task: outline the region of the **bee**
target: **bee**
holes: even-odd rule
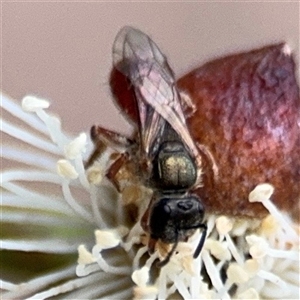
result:
[[[200,253],[206,238],[205,214],[225,215],[232,217],[261,219],[269,213],[261,203],[250,203],[248,199],[249,193],[260,183],[269,183],[276,187],[271,199],[279,209],[289,212],[296,220],[299,216],[300,172],[299,90],[295,75],[295,63],[286,44],[281,43],[246,52],[231,55],[211,61],[195,69],[175,82],[174,75],[165,57],[154,42],[145,33],[130,27],[124,27],[118,34],[113,46],[113,58],[114,68],[111,75],[111,86],[119,106],[124,112],[137,126],[136,134],[133,139],[94,125],[91,131],[91,136],[96,146],[93,154],[86,165],[90,165],[107,144],[116,149],[121,149],[111,165],[106,175],[121,192],[124,184],[120,177],[121,170],[128,169],[123,174],[135,174],[135,180],[153,190],[153,195],[141,220],[142,227],[150,236],[148,244],[149,252],[153,252],[157,241],[173,245],[170,251],[160,263],[161,267],[168,262],[175,251],[179,241],[184,241],[197,229],[202,229],[202,235],[194,253],[195,259]]]
[[[137,168],[143,178],[144,184],[153,190],[153,195],[148,207],[141,221],[143,229],[150,234],[148,246],[150,254],[154,252],[155,245],[158,240],[167,244],[173,244],[171,249],[159,266],[167,264],[175,251],[179,241],[185,241],[196,229],[202,228],[202,234],[198,245],[194,253],[194,258],[198,257],[205,241],[207,228],[204,222],[205,208],[200,198],[192,192],[193,188],[201,184],[201,174],[202,158],[187,128],[183,111],[181,105],[180,95],[176,87],[174,75],[165,57],[154,42],[145,34],[138,30],[131,27],[124,27],[117,35],[113,47],[113,59],[114,67],[127,78],[134,92],[135,102],[138,119],[138,136],[136,141],[129,140],[114,132],[96,126],[91,128],[91,135],[99,152],[99,141],[105,140],[109,144],[122,145],[127,151],[117,159],[110,168],[108,176],[115,184],[118,190],[120,185],[115,179],[115,175],[126,161],[131,160],[134,152],[134,162],[140,164]],[[91,156],[88,166],[95,158],[96,154]]]

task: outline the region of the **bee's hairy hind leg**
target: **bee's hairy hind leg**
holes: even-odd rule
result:
[[[123,165],[129,160],[129,156],[127,152],[123,153],[120,153],[119,156],[112,164],[109,168],[106,174],[106,176],[112,183],[120,194],[121,192],[121,187],[116,177],[117,174]]]
[[[114,147],[121,147],[125,148],[131,146],[134,142],[133,140],[121,134],[111,130],[98,126],[93,125],[90,131],[91,138],[94,143],[97,143],[97,141],[101,140],[108,146],[114,149]]]
[[[108,148],[112,148],[115,152],[119,153],[123,152],[134,143],[133,140],[118,133],[102,127],[95,125],[91,127],[90,133],[91,139],[95,146],[94,150],[85,164],[85,169],[89,168],[105,151]]]
[[[182,91],[180,91],[181,103],[184,113],[185,113],[185,117],[188,118],[190,117],[196,112],[197,108],[195,104],[193,102],[191,98],[186,92]]]
[[[215,159],[214,158],[213,154],[211,152],[205,145],[198,143],[197,142],[197,146],[199,149],[209,160],[210,161],[214,176],[215,180],[218,180],[219,176],[219,169]]]

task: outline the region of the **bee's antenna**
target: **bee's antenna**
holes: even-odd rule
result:
[[[165,259],[157,263],[156,266],[160,268],[164,266],[169,262],[171,257],[175,251],[177,247],[179,241],[178,236],[178,231],[176,231],[175,241],[170,252],[167,255]]]
[[[193,258],[196,259],[199,255],[202,249],[206,238],[207,232],[207,226],[204,224],[202,224],[203,229],[202,233],[201,238],[197,247],[194,253]]]

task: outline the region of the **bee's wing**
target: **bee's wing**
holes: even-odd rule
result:
[[[153,41],[146,35],[140,31],[130,27],[124,27],[118,34],[114,43],[113,52],[114,66],[127,77],[128,77],[134,87],[139,111],[140,125],[140,136],[144,151],[148,154],[153,144],[157,139],[159,132],[167,121],[179,135],[190,151],[197,159],[200,159],[197,149],[190,135],[186,126],[185,119],[181,106],[179,94],[175,86],[175,81],[172,70],[170,68],[165,57]]]

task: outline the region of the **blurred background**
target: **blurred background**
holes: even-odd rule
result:
[[[51,110],[61,116],[64,130],[74,133],[86,131],[95,123],[125,133],[131,128],[113,102],[109,86],[109,75],[112,64],[112,44],[119,29],[125,25],[131,25],[147,33],[159,46],[162,51],[168,58],[171,66],[178,77],[209,60],[225,55],[283,41],[287,42],[292,49],[297,61],[299,62],[299,26],[300,6],[299,2],[270,2],[266,1],[254,2],[161,2],[67,2],[35,2],[24,1],[20,2],[2,2],[2,91],[19,101],[27,94],[33,94],[51,101]]]

